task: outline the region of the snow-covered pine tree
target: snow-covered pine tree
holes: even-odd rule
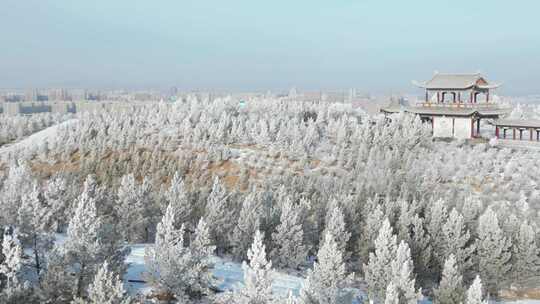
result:
[[[479,217],[478,238],[476,243],[479,268],[479,272],[486,284],[487,289],[492,292],[496,292],[498,287],[503,284],[510,270],[511,246],[510,242],[505,236],[501,228],[496,214],[490,207]]]
[[[194,238],[189,247],[193,250],[193,254],[198,256],[202,259],[205,259],[212,255],[215,249],[213,242],[210,236],[210,230],[208,226],[207,221],[203,218],[201,218],[198,223],[194,234]]]
[[[115,207],[122,235],[124,239],[129,242],[136,242],[142,240],[141,226],[144,219],[144,206],[143,206],[139,196],[139,190],[134,177],[132,174],[122,176],[120,186],[117,192],[117,199]]]
[[[0,303],[2,304],[21,303],[19,304],[31,303],[35,300],[34,295],[29,283],[28,281],[23,282],[23,249],[18,239],[16,230],[9,227],[7,227],[4,231],[1,250],[4,259],[0,265],[0,278],[3,278],[3,283],[0,279]]]
[[[18,214],[17,212],[22,202],[22,195],[31,191],[33,183],[33,180],[29,169],[27,165],[23,163],[23,164],[11,166],[7,177],[3,183],[0,194],[0,208],[3,212],[0,212],[0,227],[16,224]]]
[[[167,204],[167,208],[170,204],[174,208],[176,221],[175,223],[175,227],[180,227],[181,224],[186,224],[186,227],[189,227],[191,223],[189,222],[192,218],[193,207],[189,199],[186,187],[182,178],[179,172],[175,172],[169,188],[165,193],[165,197]]]
[[[415,273],[417,273],[420,281],[417,285],[422,285],[423,282],[428,279],[429,269],[430,264],[432,256],[431,239],[429,235],[424,228],[424,219],[417,214],[415,214],[412,220],[412,234],[409,241],[411,245],[411,255],[413,258],[415,269]]]
[[[463,303],[464,299],[464,294],[463,279],[456,264],[456,259],[454,255],[450,254],[446,260],[443,269],[442,278],[438,287],[434,292],[434,303],[441,304],[458,304]]]
[[[178,229],[175,228],[175,219],[176,211],[173,204],[169,204],[161,221],[157,227],[156,238],[155,243],[153,248],[147,248],[145,255],[145,262],[148,271],[146,277],[155,290],[171,302],[175,298],[181,302],[190,300],[185,291],[188,289],[189,279],[186,267],[187,261],[190,259],[189,254],[184,247],[184,224]]]
[[[511,268],[513,283],[520,284],[536,276],[540,273],[540,251],[535,237],[536,235],[533,227],[528,222],[523,221],[520,226],[512,247],[512,270]]]
[[[97,213],[95,200],[88,191],[83,191],[78,200],[77,206],[73,217],[70,221],[67,232],[67,238],[65,244],[66,256],[69,260],[68,264],[77,265],[76,282],[76,289],[74,292],[77,297],[82,297],[84,291],[93,278],[97,269],[100,257],[99,258],[101,248],[100,237],[101,221]]]
[[[200,297],[204,294],[210,294],[210,287],[214,281],[213,281],[210,269],[212,265],[210,257],[214,254],[215,248],[211,240],[208,226],[204,218],[201,218],[195,230],[193,241],[190,243],[189,248],[191,252],[191,256],[193,260],[192,264],[196,265],[197,269],[194,269],[194,276],[192,285],[190,287],[190,293],[194,296]]]
[[[362,214],[364,217],[364,225],[362,225],[362,231],[360,234],[358,249],[360,257],[360,261],[363,263],[369,259],[369,254],[374,248],[374,242],[377,237],[382,224],[384,221],[384,213],[382,209],[381,205],[376,202],[377,198],[373,199],[369,198],[364,208],[364,212]]]
[[[233,255],[237,260],[242,260],[246,257],[246,253],[252,241],[253,236],[258,229],[259,231],[260,219],[260,213],[259,215],[260,207],[259,200],[255,192],[250,192],[245,198],[242,205],[236,226],[233,232],[232,240],[233,248]]]
[[[441,227],[446,223],[448,218],[448,214],[445,201],[440,199],[434,202],[433,202],[429,209],[428,215],[427,217],[428,219],[426,227],[429,234],[430,234],[431,244],[433,251],[432,267],[431,269],[438,278],[441,273],[445,258],[445,239]]]
[[[410,253],[410,249],[407,243],[403,241],[401,241],[397,249],[395,258],[391,261],[392,281],[398,293],[399,301],[401,303],[415,304],[422,299],[421,289],[418,292],[415,288],[414,267]]]
[[[480,277],[478,276],[477,275],[472,284],[467,291],[466,300],[465,299],[465,304],[488,304],[488,300],[484,300],[483,295],[482,287],[482,283]]]
[[[399,206],[400,212],[397,224],[398,226],[398,238],[405,241],[410,245],[411,253],[415,267],[414,271],[418,274],[419,283],[423,283],[422,280],[431,280],[431,276],[429,274],[429,270],[432,252],[430,235],[424,230],[424,219],[417,214],[418,203],[414,201],[411,203],[406,200],[399,200]]]
[[[77,298],[72,304],[128,304],[132,302],[131,298],[129,297],[124,289],[122,281],[118,276],[108,269],[108,264],[106,261],[97,272],[92,284],[91,283],[88,289],[88,297],[84,299],[82,298]]]
[[[341,252],[344,260],[348,261],[351,255],[350,252],[347,252],[348,242],[350,238],[351,234],[347,230],[343,212],[338,202],[334,198],[331,202],[328,207],[327,214],[325,222],[325,229],[323,235],[324,237],[327,233],[331,233],[338,247]],[[321,243],[325,241],[322,239]]]
[[[244,287],[241,289],[233,292],[230,303],[241,304],[269,304],[273,302],[274,298],[272,294],[272,281],[274,272],[272,269],[272,262],[267,260],[266,255],[265,247],[263,243],[263,237],[260,231],[257,230],[254,236],[252,245],[247,254],[249,264],[244,261],[242,267],[244,271]]]
[[[397,236],[393,233],[392,228],[388,219],[385,219],[379,231],[379,235],[375,241],[375,252],[370,253],[369,262],[363,266],[364,274],[367,285],[368,293],[369,297],[374,301],[383,301],[388,284],[392,281],[392,262],[396,256],[397,246]]]
[[[443,252],[443,257],[448,258],[452,253],[455,258],[455,263],[460,273],[466,273],[473,265],[473,261],[472,256],[475,249],[475,245],[471,243],[470,235],[465,223],[463,216],[454,208],[450,213],[447,220],[442,227],[442,236],[444,237]]]
[[[347,275],[344,261],[340,250],[331,233],[327,232],[323,243],[317,255],[317,261],[314,265],[313,269],[308,271],[307,277],[300,294],[299,302],[302,304],[340,304],[351,303],[352,295],[342,289],[352,282],[352,275]]]
[[[45,188],[43,192],[43,196],[46,203],[51,209],[53,223],[54,227],[57,232],[64,231],[68,223],[70,207],[70,198],[68,194],[68,190],[65,179],[61,177],[57,176],[47,181]]]
[[[228,196],[227,192],[225,188],[216,176],[213,183],[212,189],[207,199],[206,206],[205,217],[210,225],[210,234],[211,238],[216,245],[219,254],[222,252],[229,246],[229,236],[232,231],[235,222],[233,218],[234,212],[230,207],[227,200]]]
[[[389,282],[391,283],[387,286],[386,291],[385,297],[384,304],[397,304],[401,303],[398,301],[400,300],[398,291],[394,283],[393,282]]]
[[[183,303],[189,302],[193,299],[198,299],[209,292],[209,286],[211,282],[208,270],[210,266],[209,254],[214,251],[214,247],[210,245],[209,240],[208,229],[204,220],[200,221],[195,233],[195,238],[189,248],[185,244],[184,238],[185,230],[185,225],[182,225],[179,230],[175,228],[175,223],[176,209],[170,204],[167,208],[164,216],[158,225],[155,244],[153,248],[148,248],[145,255],[145,260],[148,272],[145,275],[150,283],[160,295],[161,294],[170,301],[174,299]]]
[[[281,207],[280,223],[277,227],[276,230],[272,235],[272,239],[274,246],[274,248],[271,253],[274,264],[282,268],[290,267],[297,268],[305,262],[307,251],[304,245],[302,224],[301,221],[299,208],[293,204],[288,197]]]
[[[87,179],[84,189],[78,199],[74,215],[70,221],[67,231],[67,237],[64,244],[66,263],[73,267],[75,274],[75,280],[76,284],[74,294],[77,297],[82,297],[102,263],[107,260],[112,270],[117,273],[123,273],[125,268],[124,261],[125,256],[129,253],[129,249],[127,249],[119,243],[106,243],[102,241],[107,237],[109,238],[113,235],[104,236],[109,232],[104,229],[96,207],[96,197],[100,195],[98,190],[92,180]]]
[[[70,303],[73,298],[73,292],[76,282],[73,282],[73,277],[71,271],[71,266],[66,259],[64,249],[62,245],[55,245],[53,249],[48,253],[47,260],[47,267],[41,283],[41,295],[43,303]]]
[[[47,252],[51,250],[53,246],[54,237],[53,233],[55,228],[54,224],[52,208],[46,204],[41,194],[37,185],[35,184],[31,192],[24,194],[22,198],[22,204],[18,211],[18,226],[20,230],[21,239],[26,246],[32,250],[31,259],[32,257],[32,267],[34,270],[37,279],[40,283],[42,271],[45,266]]]

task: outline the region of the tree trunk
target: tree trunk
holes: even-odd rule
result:
[[[77,279],[77,297],[82,297],[82,283],[84,275],[85,266],[84,262],[82,265],[81,263],[81,269]]]
[[[41,266],[38,249],[37,248],[37,234],[34,233],[33,238],[33,249],[35,261],[35,266],[38,282],[38,284],[41,288],[41,279],[40,274],[41,270]]]

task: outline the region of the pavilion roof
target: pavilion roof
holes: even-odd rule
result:
[[[527,128],[540,128],[540,120],[530,119],[499,119],[495,121],[494,122],[495,125],[501,127],[508,127]]]
[[[501,108],[497,107],[465,108],[453,107],[426,107],[418,106],[416,107],[408,107],[404,110],[410,113],[428,115],[437,115],[441,116],[445,115],[452,116],[471,116],[476,113],[483,116],[488,116],[495,115],[495,116],[507,114],[508,113],[508,109]]]
[[[387,106],[380,109],[383,112],[389,113],[406,112],[421,115],[448,116],[471,116],[476,114],[482,116],[496,116],[496,117],[507,114],[509,113],[510,109],[506,108],[502,108],[496,105],[491,106],[473,107],[459,107],[437,106],[402,106],[398,107],[392,103]]]
[[[475,87],[482,89],[486,89],[495,88],[499,86],[499,84],[489,84],[485,78],[479,73],[469,74],[457,74],[435,73],[431,80],[426,81],[421,83],[413,81],[414,84],[420,87],[428,89],[442,89],[440,90],[449,89],[456,89],[460,90],[469,89]]]

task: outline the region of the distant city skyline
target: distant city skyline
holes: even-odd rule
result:
[[[358,1],[236,1],[103,1],[25,1],[5,0],[0,2],[0,88],[121,88],[136,89],[177,87],[181,90],[279,91],[294,87],[304,91],[357,89],[361,92],[382,93],[419,93],[410,80],[428,80],[435,70],[442,72],[481,72],[494,82],[504,82],[499,94],[510,95],[540,94],[540,67],[539,2],[531,0],[515,1],[376,1],[372,0]]]

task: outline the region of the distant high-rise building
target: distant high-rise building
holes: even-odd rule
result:
[[[173,86],[170,90],[170,96],[177,96],[179,91],[177,87],[175,86]]]
[[[288,96],[291,97],[297,97],[298,95],[296,87],[292,87],[289,91],[289,92]]]
[[[357,96],[357,93],[356,88],[353,88],[349,89],[349,92],[348,97],[349,101],[350,101],[354,100]]]
[[[37,101],[39,93],[37,89],[28,89],[25,94],[25,100],[28,101]]]

